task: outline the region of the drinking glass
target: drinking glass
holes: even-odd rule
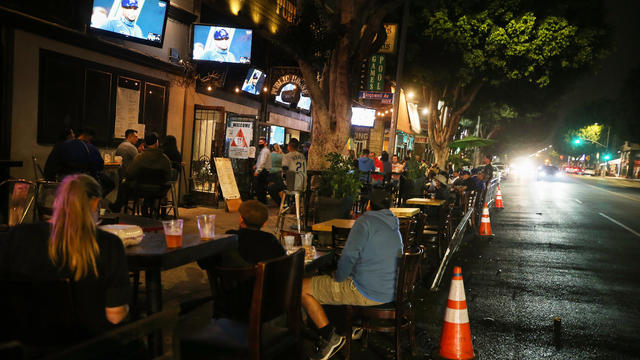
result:
[[[179,219],[175,220],[168,220],[162,221],[163,226],[167,245],[168,248],[175,248],[183,246],[182,245],[183,221],[184,219]]]
[[[311,246],[312,245],[313,233],[304,233],[306,234],[302,234],[302,239],[301,237],[302,245],[302,246],[306,248]]]
[[[198,215],[196,219],[197,219],[197,223],[201,239],[202,241],[208,240],[212,240],[214,237],[215,223],[215,219],[216,215],[208,214],[204,214],[202,215]]]
[[[284,237],[285,243],[285,248],[288,252],[289,251],[293,249],[295,237],[293,236],[288,235]]]

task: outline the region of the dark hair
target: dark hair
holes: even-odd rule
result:
[[[385,162],[389,161],[389,155],[386,151],[382,151],[381,156],[381,161]]]
[[[378,210],[389,209],[391,206],[391,194],[381,189],[373,189],[370,195],[370,202],[371,210],[377,211]]]
[[[94,130],[90,128],[83,128],[79,129],[76,135],[77,136],[86,135],[91,137],[95,137],[96,134]]]
[[[64,128],[60,134],[58,140],[61,141],[65,141],[67,140],[69,136],[73,134],[73,130],[70,128]]]
[[[369,150],[367,149],[363,149],[361,154],[367,156],[369,155]]]
[[[288,146],[292,147],[294,150],[298,150],[299,146],[299,142],[298,139],[294,138],[291,138],[289,141],[289,142]]]
[[[127,138],[132,134],[137,134],[138,131],[134,129],[127,129],[125,132],[125,138]]]
[[[158,134],[155,132],[151,132],[146,134],[144,139],[145,143],[145,145],[150,146],[155,145],[158,141]]]
[[[177,148],[177,141],[174,135],[167,135],[163,140],[163,148],[165,151],[169,150],[173,150],[178,151]]]
[[[265,223],[268,219],[268,210],[266,206],[257,200],[248,200],[241,203],[239,210],[241,216],[247,226],[251,228],[260,229]]]

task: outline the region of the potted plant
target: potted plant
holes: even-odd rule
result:
[[[426,166],[420,163],[414,159],[410,157],[407,161],[404,168],[404,173],[405,185],[403,188],[403,198],[418,197],[422,197],[425,183],[425,175],[427,170]]]
[[[338,153],[333,152],[326,155],[326,159],[330,166],[320,176],[320,182],[318,192],[317,221],[324,221],[336,218],[349,218],[353,202],[357,197],[361,189],[361,185],[358,174],[352,166],[352,161]]]

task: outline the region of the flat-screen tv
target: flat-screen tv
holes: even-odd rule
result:
[[[166,23],[166,15],[169,4],[169,0],[93,0],[93,4],[90,27],[93,30],[105,34],[158,47],[162,47]]]
[[[212,61],[224,63],[232,63],[249,64],[251,60],[252,30],[238,28],[210,25],[198,24],[194,25],[193,40],[193,59],[197,60]]]
[[[306,96],[301,95],[300,98],[300,99],[297,104],[297,108],[306,111],[310,111],[311,105],[311,98]]]
[[[375,121],[376,111],[375,109],[371,109],[359,107],[352,107],[352,114],[351,123],[352,125],[368,127],[373,127]]]
[[[288,106],[297,104],[299,97],[299,90],[296,85],[292,83],[288,83],[281,88],[278,94],[275,98],[275,102]]]
[[[248,72],[244,82],[242,86],[242,91],[255,95],[259,95],[262,89],[266,78],[266,74],[262,71],[254,68],[250,68]]]
[[[270,131],[270,139],[269,143],[272,144],[284,144],[285,142],[285,129],[284,127],[276,126],[272,125]]]

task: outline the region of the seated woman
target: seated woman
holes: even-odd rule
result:
[[[60,279],[70,279],[72,286],[73,304],[78,326],[83,334],[88,337],[101,333],[122,321],[127,316],[130,287],[125,253],[122,241],[116,235],[97,229],[95,219],[102,190],[97,181],[91,176],[80,174],[67,176],[57,190],[52,219],[48,223],[25,224],[14,227],[6,237],[0,240],[0,278],[11,280],[46,281]]]

